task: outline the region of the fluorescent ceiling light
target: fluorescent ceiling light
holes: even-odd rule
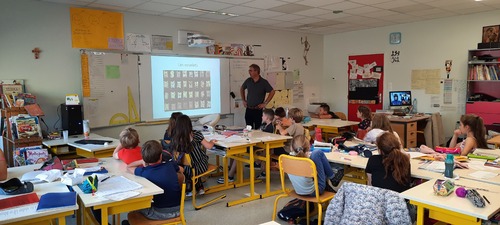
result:
[[[239,15],[231,13],[221,12],[217,11],[213,11],[204,9],[193,8],[189,7],[182,7],[182,9],[187,10],[199,12],[214,14],[229,16],[234,17],[240,16]]]

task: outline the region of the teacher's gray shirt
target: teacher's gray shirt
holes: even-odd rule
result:
[[[260,104],[264,102],[266,93],[272,92],[273,88],[266,79],[265,79],[260,76],[258,81],[254,82],[252,78],[250,77],[245,80],[241,87],[248,90],[247,95],[247,106],[250,107],[255,107]]]

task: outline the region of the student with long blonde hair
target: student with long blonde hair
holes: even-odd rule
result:
[[[363,140],[370,143],[375,143],[376,140],[379,135],[384,132],[389,132],[394,134],[400,142],[400,140],[399,135],[392,129],[389,118],[384,114],[378,113],[373,116],[370,129],[366,135]]]
[[[398,192],[402,192],[410,188],[411,178],[410,158],[400,150],[400,143],[398,138],[391,132],[384,132],[378,136],[376,142],[380,155],[372,155],[369,159],[365,170],[367,174],[368,184],[373,186],[392,190]]]

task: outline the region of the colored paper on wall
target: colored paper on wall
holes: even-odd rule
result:
[[[106,78],[109,79],[119,79],[120,77],[120,70],[119,66],[115,65],[106,65]]]
[[[123,14],[121,13],[98,10],[82,8],[70,8],[71,31],[72,35],[72,47],[75,48],[109,49],[123,49],[124,45],[123,18]]]

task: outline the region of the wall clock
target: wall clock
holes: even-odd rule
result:
[[[400,44],[401,42],[401,33],[399,32],[392,32],[394,33],[390,33],[389,40],[391,45],[392,44]]]

